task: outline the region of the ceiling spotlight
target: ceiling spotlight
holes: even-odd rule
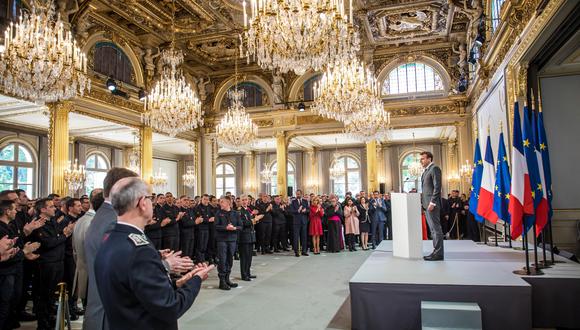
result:
[[[145,101],[146,97],[146,95],[145,91],[141,88],[140,87],[138,94],[139,100],[141,101]]]
[[[468,86],[468,82],[465,76],[466,75],[462,75],[459,79],[459,80],[457,88],[458,92],[462,93],[466,91]]]
[[[485,41],[485,38],[480,34],[476,37],[475,42],[475,44],[479,46],[482,46]]]
[[[299,112],[304,112],[305,110],[305,104],[301,102],[298,104],[298,108]]]
[[[112,92],[116,90],[117,89],[117,85],[115,81],[111,75],[107,80],[106,83],[107,89]]]

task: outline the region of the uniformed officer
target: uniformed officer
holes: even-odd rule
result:
[[[219,203],[221,208],[217,213],[215,225],[218,256],[218,274],[220,281],[219,288],[223,290],[230,290],[230,288],[239,286],[237,284],[230,281],[230,275],[233,262],[233,256],[236,250],[237,240],[238,235],[237,232],[241,230],[242,226],[240,218],[240,214],[236,211],[231,209],[231,199],[226,196],[221,198]]]
[[[201,202],[198,206],[196,212],[196,221],[195,219],[196,227],[197,238],[196,257],[196,262],[205,262],[209,260],[208,252],[210,233],[210,223],[213,223],[215,220],[214,213],[213,209],[209,203],[209,195],[205,194],[201,197]]]
[[[173,283],[166,268],[163,264],[159,253],[148,240],[143,231],[145,226],[151,218],[153,213],[151,202],[147,197],[148,185],[140,179],[131,177],[119,180],[112,188],[110,198],[113,207],[119,216],[114,231],[106,235],[95,260],[95,276],[99,294],[102,300],[108,325],[111,330],[120,329],[165,329],[177,329],[177,321],[191,306],[201,288],[201,284],[213,266],[200,265],[187,273]]]
[[[251,278],[257,278],[253,274],[252,276],[250,270],[252,261],[253,253],[252,247],[256,240],[256,233],[253,226],[264,216],[262,215],[254,215],[248,205],[249,201],[247,195],[242,195],[240,202],[241,205],[239,209],[242,225],[242,230],[239,236],[239,247],[240,261],[241,279],[245,281],[251,281]]]
[[[191,206],[191,202],[188,197],[184,195],[180,197],[180,212],[184,214],[179,222],[180,242],[180,248],[183,256],[187,256],[193,259],[194,257],[195,218],[195,215]]]

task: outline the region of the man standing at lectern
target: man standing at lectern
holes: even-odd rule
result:
[[[434,250],[429,256],[425,256],[423,260],[431,261],[444,260],[444,255],[443,234],[440,220],[441,198],[441,169],[433,163],[433,154],[427,151],[421,152],[421,163],[424,169],[421,180],[422,186],[422,194],[421,199],[422,207],[425,211],[426,219],[428,223],[433,241]]]

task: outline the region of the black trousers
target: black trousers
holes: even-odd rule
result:
[[[250,270],[252,262],[253,254],[253,243],[240,243],[239,246],[240,267],[241,277],[244,278],[249,278],[250,274],[251,274]]]
[[[64,264],[63,260],[58,262],[42,263],[38,263],[38,273],[39,275],[36,284],[38,291],[37,299],[35,303],[36,309],[36,313],[38,325],[37,330],[54,329],[55,325],[54,322],[55,320],[56,310],[54,306],[56,297],[57,285],[62,281],[64,269]]]
[[[273,234],[272,238],[273,244],[274,249],[278,249],[280,245],[281,245],[283,249],[286,249],[288,245],[286,229],[286,225],[287,224],[284,223],[280,224],[275,224],[273,227]]]
[[[261,226],[259,227],[260,243],[261,241],[262,252],[264,252],[270,249],[270,245],[272,237],[272,222],[264,222],[266,223],[261,223]]]
[[[209,236],[207,248],[207,254],[208,258],[215,259],[217,255],[217,249],[216,234],[215,225],[214,223],[210,223],[209,228]]]
[[[76,268],[76,264],[73,256],[65,255],[64,266],[64,281],[66,284],[66,289],[69,293],[69,310],[72,315],[75,315],[77,297],[76,293],[72,292],[74,281],[74,277]]]
[[[30,300],[34,301],[37,293],[33,281],[34,278],[38,277],[37,270],[36,261],[30,261],[25,259],[23,262],[23,270],[21,298],[18,304],[18,312],[24,312],[28,301]],[[31,294],[28,293],[29,288],[31,288]]]
[[[388,240],[392,240],[392,221],[391,217],[387,217],[387,219],[385,223],[385,228],[387,232],[386,233],[384,236]]]
[[[0,329],[14,329],[18,323],[19,306],[18,304],[21,298],[22,286],[22,268],[18,272],[8,275],[0,275]]]
[[[169,249],[174,251],[178,251],[179,249],[179,236],[163,236],[162,241],[162,249]]]
[[[209,230],[198,230],[197,233],[197,237],[196,241],[197,245],[196,250],[196,262],[204,262],[208,260],[208,253],[207,253],[209,241]]]
[[[192,260],[195,256],[194,254],[194,250],[195,242],[193,232],[192,232],[185,235],[182,234],[180,237],[180,249],[182,252],[182,256],[187,256],[191,258]]]
[[[233,265],[233,256],[235,252],[236,248],[237,242],[233,241],[217,241],[218,263],[218,275],[221,280],[225,280],[229,278],[229,274],[231,273],[231,269]]]
[[[307,224],[303,223],[299,223],[301,224],[294,224],[293,233],[293,248],[295,252],[299,252],[299,242],[300,244],[301,250],[303,254],[307,253],[308,243],[307,244],[308,237],[307,228]]]

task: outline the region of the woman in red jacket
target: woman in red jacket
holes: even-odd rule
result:
[[[313,237],[313,254],[320,254],[320,237],[323,233],[322,222],[322,216],[325,214],[320,204],[320,201],[318,197],[315,197],[311,203],[309,217],[309,235]]]

